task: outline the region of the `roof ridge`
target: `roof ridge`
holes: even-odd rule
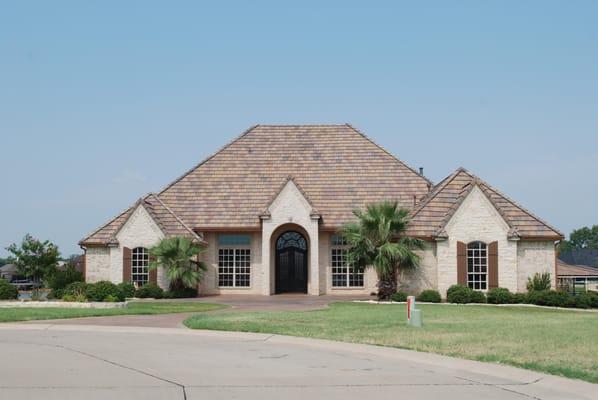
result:
[[[511,203],[529,216],[541,223],[550,229],[564,238],[564,235],[557,229],[542,219],[538,217],[530,211],[503,193],[499,190],[490,185],[485,181],[480,179],[483,185],[487,187],[490,190],[494,192],[498,195],[502,197]]]
[[[159,191],[157,195],[159,196],[171,187],[180,181],[188,175],[209,161],[236,142],[244,137],[260,125],[257,124],[252,126],[234,138],[216,151],[212,153],[207,157],[190,169],[168,184]]]
[[[131,212],[119,225],[114,232],[107,241],[107,243],[112,243],[110,242],[117,241],[116,236],[121,230],[132,216],[135,210],[141,205],[147,210],[151,217],[152,211],[151,213],[144,205],[145,200],[149,195],[148,193],[144,196],[139,198],[128,210],[131,210]],[[152,218],[156,219],[153,216]]]
[[[130,211],[133,206],[130,206],[123,211],[117,214],[111,218],[106,223],[102,225],[98,228],[92,231],[81,239],[78,243],[81,246],[84,242],[109,225],[124,214]],[[137,200],[135,204],[136,204],[138,200]]]
[[[434,184],[430,180],[423,175],[418,173],[416,170],[398,158],[385,148],[377,143],[368,136],[347,122],[345,125],[360,135],[368,141],[388,155],[402,165],[419,177],[423,178],[431,187]]]
[[[171,208],[166,205],[155,193],[151,193],[150,195],[156,199],[177,221],[188,231],[194,236],[203,241],[203,239],[187,225],[178,215],[173,212]]]
[[[255,126],[266,127],[341,127],[349,125],[346,123],[342,123],[344,124],[259,124]]]
[[[420,201],[416,206],[416,207],[411,214],[411,218],[415,217],[421,210],[443,190],[448,184],[454,180],[459,173],[463,172],[471,176],[471,175],[464,167],[460,167],[445,178],[435,186],[432,189],[432,191],[422,199]]]

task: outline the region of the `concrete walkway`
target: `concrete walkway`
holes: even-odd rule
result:
[[[223,304],[231,306],[230,308],[211,312],[250,311],[302,311],[326,308],[330,302],[368,299],[368,296],[313,296],[289,294],[291,295],[262,296],[258,295],[249,295],[207,296],[194,299],[174,300],[159,300],[163,301],[192,301]],[[190,316],[198,313],[176,313],[174,314],[140,315],[131,315],[96,317],[90,317],[71,319],[50,320],[53,325],[85,325],[108,326],[126,326],[168,328],[183,328],[182,322]],[[48,324],[48,320],[42,321],[30,321],[29,324]]]
[[[0,352],[4,361],[0,365],[0,399],[112,399],[260,399],[337,399],[348,400],[369,398],[380,400],[401,398],[459,400],[477,399],[494,400],[539,399],[597,399],[598,385],[556,377],[519,369],[397,349],[261,334],[185,330],[181,329],[58,325],[47,324],[0,324]]]

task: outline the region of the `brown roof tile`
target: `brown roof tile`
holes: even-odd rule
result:
[[[501,215],[510,228],[509,235],[511,237],[557,240],[563,237],[561,233],[474,175],[462,168],[460,168],[435,186],[425,198],[412,211],[408,234],[414,236],[435,238],[446,234],[444,230],[446,225],[452,216],[469,193],[475,186],[479,187]]]
[[[281,126],[259,125],[250,129],[234,141],[164,189],[158,196],[188,224],[198,229],[214,229],[246,227],[260,227],[260,215],[290,176],[306,195],[322,218],[323,226],[339,227],[353,218],[352,210],[383,199],[397,200],[405,207],[413,206],[413,196],[420,198],[428,192],[429,181],[349,125],[337,125]]]
[[[134,210],[140,205],[144,207],[158,225],[162,231],[167,236],[184,236],[196,241],[203,242],[201,238],[179,218],[154,194],[149,194],[144,198],[138,200],[135,204],[103,226],[80,241],[80,245],[95,245],[118,244],[116,237],[117,234],[129,218]]]

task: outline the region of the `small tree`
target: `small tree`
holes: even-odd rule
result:
[[[51,276],[56,270],[57,264],[60,258],[60,254],[57,246],[47,240],[43,242],[27,234],[23,239],[20,245],[14,243],[5,249],[14,256],[14,262],[17,267],[18,273],[36,282],[40,282]]]
[[[423,242],[418,239],[408,237],[404,235],[408,222],[409,211],[405,209],[398,209],[398,202],[383,202],[378,204],[368,205],[366,211],[355,210],[354,213],[359,221],[346,225],[343,230],[343,234],[349,246],[348,253],[348,261],[350,265],[362,270],[369,267],[373,267],[378,275],[378,298],[387,299],[397,291],[397,273],[399,269],[413,269],[419,266],[419,257],[414,250],[423,248]]]
[[[179,237],[177,236],[164,239],[156,246],[150,249],[150,254],[155,260],[150,263],[149,268],[154,269],[159,267],[163,267],[170,282],[170,291],[177,291],[182,290],[185,288],[196,288],[203,278],[204,273],[207,269],[205,263],[197,261],[197,256],[205,251],[205,248],[200,246],[189,239],[185,237]]]

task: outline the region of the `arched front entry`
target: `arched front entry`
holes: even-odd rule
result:
[[[303,235],[296,231],[286,231],[279,236],[276,242],[275,263],[275,293],[307,293],[308,271],[308,260],[307,256],[308,252],[308,248],[307,241]]]

